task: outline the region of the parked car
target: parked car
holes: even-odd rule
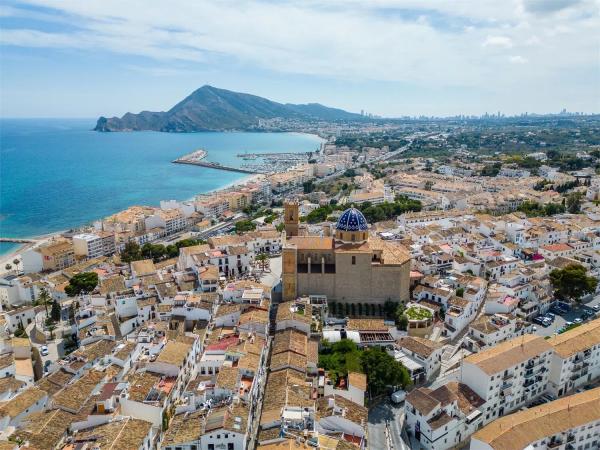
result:
[[[555,314],[551,313],[552,312],[547,312],[546,315],[546,317],[550,318],[552,322],[554,321],[556,317]]]
[[[600,312],[600,304],[595,304],[597,305],[593,305],[592,308],[593,309],[598,312],[599,310]]]
[[[48,356],[49,352],[48,347],[44,345],[40,347],[40,354],[43,356]]]
[[[542,325],[544,320],[544,317],[542,316],[538,316],[533,319],[533,321],[534,323]]]
[[[548,318],[544,318],[542,322],[542,324],[544,327],[548,327],[552,325],[552,321]]]
[[[406,392],[403,390],[398,390],[391,395],[391,401],[397,404],[400,403],[404,401],[406,397]]]
[[[576,324],[581,324],[583,321],[584,320],[580,317],[576,318],[575,318],[573,322]]]

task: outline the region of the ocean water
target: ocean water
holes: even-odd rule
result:
[[[235,155],[244,152],[278,152],[311,151],[318,149],[321,139],[315,136],[293,133],[221,133],[215,132],[175,134],[154,132],[100,133],[91,131],[96,121],[87,119],[1,119],[0,124],[0,237],[27,237],[58,231],[85,224],[136,204],[158,205],[160,200],[172,199],[185,200],[197,194],[216,189],[245,178],[244,174],[170,163],[173,159],[200,148],[208,150],[207,160],[238,166],[244,162]],[[15,248],[10,244],[1,244],[0,253],[5,253]]]

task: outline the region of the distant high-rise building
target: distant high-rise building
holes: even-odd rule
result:
[[[360,112],[361,116],[364,116],[364,111],[362,108]]]

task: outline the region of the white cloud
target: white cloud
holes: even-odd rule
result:
[[[488,36],[485,40],[482,45],[485,47],[493,47],[512,48],[513,46],[512,40],[508,37],[504,36]]]
[[[156,60],[162,68],[179,60],[191,65],[230,61],[256,68],[282,73],[325,76],[333,78],[404,82],[424,86],[486,87],[492,82],[508,85],[524,85],[522,78],[516,80],[507,72],[506,61],[521,63],[535,59],[536,67],[520,75],[538,83],[568,69],[588,70],[596,59],[600,21],[597,14],[590,14],[590,0],[567,6],[558,0],[543,14],[536,13],[543,5],[522,0],[509,0],[500,2],[415,0],[396,1],[324,0],[278,2],[254,0],[230,2],[195,2],[172,0],[167,4],[159,1],[133,0],[126,2],[114,0],[29,0],[27,4],[41,6],[69,19],[75,29],[53,32],[31,29],[4,29],[0,35],[3,45],[34,47],[69,47],[143,56]],[[8,9],[2,12],[9,15],[19,13]],[[164,68],[154,73],[166,73]]]
[[[527,59],[519,55],[514,55],[509,57],[509,61],[514,64],[525,64],[529,61]]]

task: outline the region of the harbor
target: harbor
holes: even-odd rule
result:
[[[243,153],[237,154],[237,157],[242,159],[245,161],[252,161],[255,163],[243,163],[240,167],[258,173],[265,173],[282,172],[287,170],[294,166],[308,162],[314,152],[287,152],[277,153],[272,152],[268,153]]]
[[[246,168],[242,168],[230,166],[226,166],[222,164],[215,162],[204,161],[208,153],[204,150],[200,149],[185,155],[179,158],[172,161],[172,163],[179,164],[186,164],[215,169],[242,173],[249,174],[255,174],[260,172]]]
[[[172,161],[174,164],[184,164],[193,165],[215,169],[250,174],[265,174],[285,171],[294,166],[307,162],[310,158],[313,152],[305,152],[291,153],[293,152],[277,153],[273,152],[267,153],[240,153],[235,156],[246,161],[254,161],[259,160],[259,163],[244,163],[239,167],[226,165],[216,162],[204,161],[208,154],[207,150],[199,149],[191,153],[185,155]]]

